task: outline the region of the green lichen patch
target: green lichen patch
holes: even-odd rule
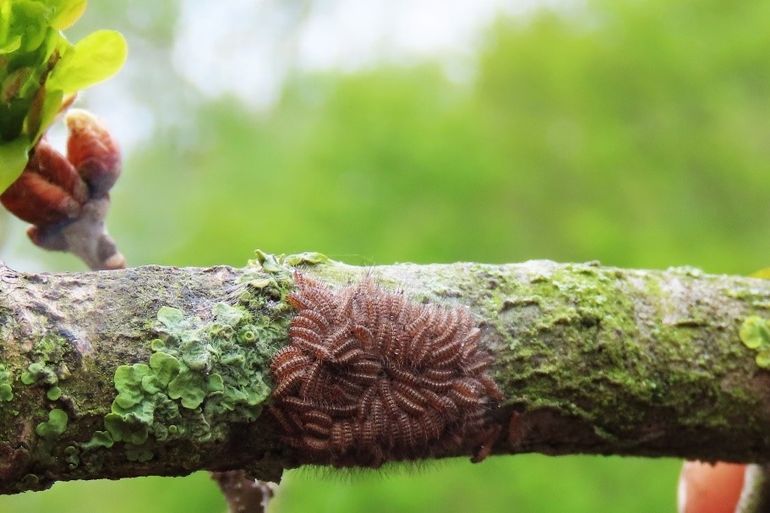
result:
[[[274,255],[258,249],[255,252],[255,259],[249,261],[249,266],[271,274],[281,274],[286,273],[293,267],[314,266],[333,262],[329,257],[321,253],[315,252],[306,252],[286,255],[282,254]]]
[[[45,362],[33,362],[28,366],[26,370],[22,372],[21,378],[21,382],[26,385],[32,385],[36,384],[45,385],[52,385],[58,383],[58,376],[55,370]]]
[[[12,384],[13,384],[13,376],[11,371],[7,370],[6,366],[0,363],[0,402],[8,402],[12,400],[14,396]]]
[[[100,448],[109,448],[114,445],[114,441],[111,436],[109,432],[105,431],[96,431],[93,435],[91,439],[84,443],[80,444],[81,448],[85,451],[94,450]]]
[[[273,324],[269,317],[258,312],[253,313],[241,307],[218,303],[212,308],[209,321],[205,321],[175,308],[164,306],[158,311],[155,329],[158,336],[147,343],[152,352],[148,362],[120,366],[115,370],[114,383],[117,393],[109,413],[104,420],[105,429],[82,446],[89,449],[108,446],[115,442],[123,442],[131,446],[125,456],[132,461],[146,461],[153,457],[154,443],[185,439],[200,443],[225,439],[230,423],[249,422],[255,420],[270,392],[264,370],[286,336],[285,327]]]
[[[744,345],[750,349],[757,351],[755,359],[758,366],[762,368],[770,368],[770,321],[757,316],[749,316],[744,321],[739,331],[739,335]]]
[[[283,262],[288,265],[294,267],[305,265],[315,265],[329,263],[331,260],[324,254],[316,252],[302,252],[304,253],[293,254],[283,257]]]
[[[66,431],[68,423],[68,418],[67,413],[60,409],[53,409],[48,414],[48,420],[37,425],[35,430],[36,434],[42,438],[49,440],[57,438]]]
[[[214,305],[212,312],[218,324],[222,328],[232,328],[238,325],[244,318],[246,314],[244,310],[230,306],[224,303],[218,303]]]
[[[148,402],[147,407],[137,413],[125,410],[113,404],[112,413],[106,415],[104,421],[104,425],[113,440],[118,442],[122,441],[131,444],[142,444],[147,440],[149,433],[149,426],[151,426],[153,421],[154,405]]]
[[[256,250],[256,258],[249,261],[239,280],[239,287],[236,292],[239,305],[249,312],[265,311],[266,307],[272,308],[277,316],[285,319],[285,311],[291,308],[284,299],[294,287],[294,267],[313,266],[331,262],[329,258],[319,253],[304,253],[293,255],[275,255]],[[265,334],[258,329],[248,329],[248,325],[243,327],[245,331],[239,335],[245,342],[263,340]]]
[[[119,392],[114,401],[115,405],[123,410],[127,410],[141,403],[144,397],[144,391],[142,385],[143,379],[149,377],[150,367],[145,364],[135,364],[131,365],[122,365],[117,368],[114,377],[115,388]]]
[[[47,399],[51,401],[56,401],[61,398],[62,394],[62,392],[61,388],[57,386],[54,386],[47,390],[46,395]]]
[[[329,262],[331,260],[321,253],[309,252],[289,255],[281,254],[271,254],[258,249],[255,252],[255,259],[248,262],[252,266],[257,267],[267,273],[282,273],[287,271],[287,267],[294,267],[306,265],[316,265]]]
[[[183,407],[189,409],[197,409],[202,403],[209,391],[206,385],[206,380],[205,376],[189,367],[180,372],[175,379],[170,382],[168,386],[168,396],[172,399],[179,399]]]
[[[68,465],[69,469],[74,469],[78,467],[80,463],[80,449],[75,446],[67,446],[64,451],[64,458]]]
[[[514,276],[482,266],[476,269],[491,283],[480,303],[486,311],[496,313],[491,322],[502,336],[498,343],[507,350],[500,354],[495,376],[512,402],[532,410],[544,408],[580,418],[596,429],[598,437],[609,441],[638,433],[639,426],[655,421],[655,415],[675,415],[695,425],[727,423],[726,416],[719,417],[712,414],[718,407],[732,413],[740,410],[735,406],[751,399],[738,397],[740,392],[726,391],[714,376],[725,376],[741,365],[739,358],[713,360],[701,351],[696,324],[662,321],[673,316],[659,277],[602,269],[587,264],[555,265],[534,262],[525,266],[526,271]],[[688,318],[700,323],[713,317],[712,304],[693,303],[687,313]],[[654,416],[628,406],[637,404],[654,404]],[[714,410],[697,408],[704,397],[713,398]],[[659,372],[661,361],[677,362],[670,372]],[[475,283],[460,283],[463,292],[472,295]],[[742,347],[724,350],[737,355]],[[602,414],[607,411],[613,411],[611,419]]]
[[[33,347],[30,356],[32,362],[21,374],[20,379],[23,384],[32,386],[55,387],[60,381],[69,378],[70,372],[66,360],[71,351],[69,343],[61,337],[56,335],[46,335],[36,342]]]

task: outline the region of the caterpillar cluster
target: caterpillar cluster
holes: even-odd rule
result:
[[[301,452],[309,462],[348,466],[378,467],[386,461],[413,459],[443,454],[474,453],[474,462],[487,455],[499,431],[488,419],[492,405],[501,399],[500,389],[486,372],[492,361],[491,357],[479,347],[480,331],[474,324],[470,312],[463,307],[447,308],[413,302],[402,295],[383,290],[369,278],[340,290],[334,290],[317,281],[296,272],[297,290],[287,298],[298,311],[290,326],[290,343],[275,356],[271,364],[275,387],[270,411],[281,427],[284,441]]]

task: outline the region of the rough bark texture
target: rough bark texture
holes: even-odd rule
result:
[[[43,488],[58,480],[185,474],[200,469],[245,469],[257,479],[276,480],[283,469],[303,464],[302,457],[281,444],[275,423],[260,411],[270,398],[269,358],[287,342],[287,326],[294,312],[284,299],[292,288],[294,268],[336,287],[370,275],[386,288],[400,289],[417,301],[467,305],[477,317],[485,344],[496,357],[494,376],[506,397],[494,415],[504,430],[492,452],[499,454],[536,451],[551,454],[580,453],[684,457],[689,459],[770,462],[770,372],[756,366],[756,352],[744,346],[738,332],[749,316],[770,317],[770,281],[739,277],[706,275],[692,268],[646,271],[609,268],[594,264],[560,264],[544,261],[509,264],[398,265],[364,268],[345,265],[312,253],[281,258],[259,253],[259,258],[244,269],[143,267],[117,271],[74,274],[27,274],[0,267],[0,494]]]

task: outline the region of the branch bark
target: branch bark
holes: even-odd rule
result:
[[[478,319],[485,345],[496,358],[493,374],[505,397],[493,416],[503,429],[492,453],[540,452],[550,454],[582,453],[680,457],[689,459],[770,462],[770,373],[756,365],[756,353],[743,344],[738,333],[748,316],[770,317],[770,281],[739,277],[707,275],[690,268],[649,271],[536,261],[519,264],[398,265],[362,268],[331,261],[313,253],[277,259],[261,253],[248,267],[178,268],[150,266],[109,272],[25,274],[0,266],[0,494],[43,488],[58,480],[129,477],[143,475],[180,475],[201,469],[223,471],[242,468],[257,479],[277,481],[283,469],[304,464],[303,457],[283,445],[273,419],[259,413],[270,397],[269,359],[287,340],[287,326],[294,312],[285,300],[296,268],[335,287],[372,275],[385,288],[401,289],[417,301],[467,305]],[[169,367],[178,378],[169,383]]]

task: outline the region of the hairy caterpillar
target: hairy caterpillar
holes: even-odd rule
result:
[[[359,466],[376,468],[387,461],[416,459],[444,454],[472,453],[476,462],[488,455],[500,429],[490,421],[489,413],[502,394],[486,371],[492,362],[492,357],[479,347],[480,331],[465,307],[444,307],[413,302],[401,294],[384,291],[370,277],[337,291],[317,281],[296,272],[297,289],[287,299],[298,312],[290,326],[290,343],[274,357],[270,367],[276,384],[270,410],[281,428],[285,442],[300,451],[309,463],[328,463],[340,467]]]

